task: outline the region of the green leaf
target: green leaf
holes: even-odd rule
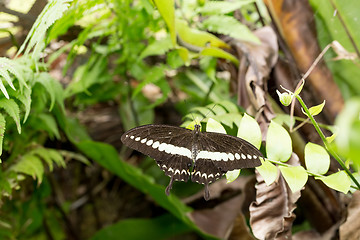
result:
[[[176,44],[176,40],[175,15],[175,9],[174,0],[153,0],[157,7],[160,13],[169,29],[170,34],[172,43],[175,47]]]
[[[230,48],[230,46],[220,39],[218,38],[214,35],[204,31],[202,31],[188,27],[187,22],[183,20],[176,19],[176,24],[177,32],[182,41],[183,41],[191,45],[203,48],[210,44],[211,47],[215,47],[220,48],[218,47]]]
[[[261,131],[260,127],[254,118],[251,117],[245,113],[242,119],[241,120],[238,130],[237,136],[249,142],[259,149],[261,145],[262,140]]]
[[[280,125],[273,121],[271,121],[271,122],[268,129],[266,140],[266,148],[267,158],[271,160],[285,162],[289,159],[292,153],[292,141],[287,131]]]
[[[43,86],[50,96],[50,106],[49,108],[50,112],[53,108],[56,101],[62,108],[64,108],[63,103],[63,91],[62,87],[58,81],[51,77],[48,73],[43,72],[38,74],[35,77],[36,82],[41,84]]]
[[[40,53],[45,46],[45,42],[46,36],[47,31],[54,22],[62,17],[65,11],[68,9],[70,0],[56,0],[52,1],[49,1],[40,14],[37,18],[26,38],[19,50],[17,54],[18,55],[23,52],[27,55],[32,49],[32,57],[35,61],[40,57]]]
[[[339,172],[332,174],[328,176],[320,177],[316,177],[314,178],[320,180],[329,187],[336,190],[345,193],[343,194],[347,194],[350,188],[351,184],[351,182],[348,176],[345,172],[346,171],[339,171]]]
[[[35,180],[36,178],[38,179],[38,183],[41,183],[43,178],[44,169],[43,165],[41,161],[37,156],[30,154],[26,154],[15,164],[9,169],[18,173],[23,173],[32,176]]]
[[[279,166],[279,170],[280,170],[283,176],[292,192],[294,193],[301,190],[305,185],[307,181],[308,177],[308,175],[305,169],[301,166],[291,167]]]
[[[294,95],[286,92],[282,93],[280,93],[277,89],[276,91],[279,97],[280,102],[285,106],[289,106],[291,103],[293,99]]]
[[[216,14],[226,14],[234,11],[237,10],[243,6],[251,3],[255,1],[256,0],[243,0],[241,1],[234,1],[230,2],[226,1],[206,1],[206,2],[203,7],[199,8],[198,11],[199,13],[211,15]]]
[[[3,143],[4,136],[6,127],[6,121],[3,115],[1,113],[0,116],[0,156],[2,155]],[[1,164],[1,160],[0,158],[0,162]]]
[[[206,125],[206,131],[209,132],[214,132],[226,134],[226,131],[224,127],[218,122],[211,118],[209,118]]]
[[[8,115],[15,121],[17,128],[18,133],[20,134],[21,132],[20,116],[20,112],[19,107],[15,101],[11,99],[0,99],[0,108],[5,110]]]
[[[256,169],[263,178],[265,182],[267,185],[268,186],[275,182],[278,177],[278,168],[269,161],[260,158],[260,159],[262,163],[263,164],[258,167],[256,167]]]
[[[162,216],[154,218],[148,219],[130,219],[122,220],[112,225],[104,227],[95,234],[90,240],[100,240],[104,239],[109,240],[118,240],[120,235],[122,239],[170,239],[176,235],[190,231],[191,229],[173,216],[168,214]]]
[[[235,64],[235,65],[239,65],[239,60],[233,55],[219,48],[215,47],[205,47],[200,53],[200,55],[207,56],[211,56],[219,58],[223,58],[229,60]]]
[[[305,149],[305,162],[307,170],[311,172],[311,173],[320,174],[325,174],[328,170],[330,166],[330,157],[326,150],[321,146],[310,142],[306,144]]]
[[[156,40],[152,43],[147,46],[142,52],[139,57],[141,59],[142,59],[149,56],[158,55],[163,55],[173,47],[171,40],[169,37],[164,38],[159,40]]]
[[[305,81],[306,80],[302,80],[302,82],[300,86],[295,90],[294,95],[296,96],[300,94],[303,88]]]
[[[23,123],[25,123],[30,113],[31,107],[31,100],[32,102],[31,95],[32,89],[30,88],[24,88],[22,92],[18,91],[15,91],[11,92],[11,95],[18,100],[24,105],[25,109],[25,114],[24,116]]]
[[[222,34],[227,35],[236,39],[237,39],[254,43],[258,44],[262,44],[258,37],[251,32],[247,26],[243,24],[233,17],[232,16],[222,15],[213,15],[206,19],[202,22],[205,28],[211,32],[214,32]]]
[[[314,106],[310,108],[309,109],[310,114],[313,116],[315,116],[322,112],[324,105],[325,107],[325,101],[324,99],[323,103],[316,106]]]
[[[40,122],[42,126],[42,128],[48,132],[51,139],[54,135],[57,139],[60,139],[60,134],[57,125],[56,121],[52,115],[44,113],[42,113],[38,115],[38,119]]]
[[[351,159],[355,165],[359,168],[360,166],[360,121],[359,117],[360,111],[360,98],[356,97],[347,101],[343,110],[338,116],[336,120],[336,126],[339,128],[338,135],[335,139],[336,144],[338,149],[341,154],[347,158]]]
[[[227,183],[230,183],[236,180],[240,174],[241,169],[234,169],[236,170],[228,171],[227,170],[226,175]]]

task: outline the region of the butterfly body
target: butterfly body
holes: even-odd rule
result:
[[[229,135],[211,132],[200,132],[200,125],[195,125],[194,130],[184,128],[165,125],[144,125],[132,129],[124,133],[121,138],[122,142],[127,146],[155,159],[157,164],[171,179],[166,191],[168,195],[174,181],[188,181],[189,177],[192,181],[205,185],[205,199],[209,199],[208,185],[220,178],[228,171],[236,169],[257,167],[262,164],[259,158],[263,156],[258,149],[245,140]]]

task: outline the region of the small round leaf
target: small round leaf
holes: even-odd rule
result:
[[[316,177],[314,178],[320,180],[329,187],[336,190],[344,193],[345,194],[350,190],[351,182],[347,174],[343,171],[338,171],[340,172],[337,172],[328,176],[320,177]]]
[[[306,171],[302,166],[288,167],[283,166],[279,166],[279,168],[283,176],[289,187],[293,193],[299,191],[303,188],[307,181],[308,177],[308,175]]]
[[[262,163],[262,165],[256,168],[259,173],[263,178],[268,187],[270,185],[277,179],[278,175],[278,171],[277,167],[267,160],[260,159]]]
[[[255,119],[251,117],[245,113],[242,119],[241,120],[238,130],[237,136],[249,142],[259,149],[261,144],[262,139],[260,126],[258,124]]]
[[[241,169],[234,169],[236,170],[228,171],[226,174],[227,183],[230,183],[237,179],[240,173]]]
[[[266,141],[266,147],[267,157],[268,159],[277,161],[286,162],[290,157],[292,153],[292,141],[287,131],[280,125],[273,121],[271,121],[271,122],[268,129]]]
[[[305,162],[307,170],[308,170],[313,173],[318,174],[324,174],[328,171],[330,164],[330,157],[326,150],[321,146],[310,142],[305,146]]]

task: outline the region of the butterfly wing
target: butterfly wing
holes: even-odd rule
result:
[[[204,132],[199,135],[198,148],[198,152],[195,163],[192,180],[199,183],[206,184],[213,182],[222,176],[226,172],[236,169],[257,167],[261,165],[260,157],[263,157],[260,151],[254,146],[245,140],[229,135],[211,132]]]
[[[187,181],[190,175],[189,168],[192,164],[191,151],[191,147],[192,131],[188,129],[178,127],[163,125],[146,125],[134,128],[124,133],[121,138],[122,142],[127,146],[155,159],[159,167],[164,171],[167,176],[171,177],[170,183],[167,189],[167,195],[171,188],[173,181]]]

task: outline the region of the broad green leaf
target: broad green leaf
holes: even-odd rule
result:
[[[222,58],[229,60],[235,64],[235,65],[239,65],[239,60],[233,55],[219,48],[215,47],[205,47],[200,53],[200,55],[207,56],[211,56],[215,57]]]
[[[277,114],[275,118],[271,119],[280,125],[283,125],[284,124],[290,128],[290,126],[294,126],[295,122],[295,118],[291,118],[290,115],[286,114]]]
[[[228,113],[238,113],[239,111],[238,107],[237,106],[237,105],[230,101],[224,100],[222,101],[221,101],[216,104],[221,105],[227,110]]]
[[[241,120],[238,130],[237,136],[249,142],[259,149],[261,145],[262,140],[261,131],[260,127],[254,118],[251,117],[245,113],[242,119]]]
[[[233,128],[233,124],[234,124],[239,127],[242,117],[240,113],[224,113],[226,114],[212,116],[212,118],[224,125],[228,126],[229,128]]]
[[[12,99],[0,99],[0,108],[5,110],[8,115],[13,119],[16,124],[18,133],[20,134],[21,133],[20,114],[20,110],[18,104]]]
[[[188,66],[189,66],[191,62],[191,59],[189,55],[189,50],[187,48],[183,47],[177,47],[177,49],[176,49],[179,55],[187,67]]]
[[[306,144],[305,149],[305,162],[307,170],[313,173],[318,174],[325,174],[328,170],[330,166],[330,157],[326,150],[321,146],[310,142]]]
[[[263,178],[265,182],[268,186],[275,182],[278,177],[278,168],[270,162],[268,160],[260,159],[262,163],[263,164],[258,167],[256,167],[256,168],[259,173]]]
[[[347,194],[350,188],[351,184],[351,182],[348,176],[345,172],[346,171],[341,171],[337,172],[328,176],[320,177],[316,177],[314,178],[320,180],[329,187],[336,190],[345,193],[343,194]]]
[[[41,161],[37,156],[30,154],[26,154],[15,164],[9,169],[11,170],[19,173],[23,173],[32,176],[35,180],[37,177],[38,183],[41,183],[43,178],[44,169],[43,165]]]
[[[119,221],[117,223],[107,226],[96,232],[94,236],[89,239],[92,240],[118,240],[120,235],[122,239],[170,239],[178,234],[182,234],[192,230],[190,228],[170,214],[167,214],[162,216],[154,218],[144,219],[139,218],[133,219],[127,219]]]
[[[220,48],[218,47],[230,48],[230,46],[223,41],[218,38],[214,35],[204,31],[201,31],[197,29],[189,28],[186,21],[177,19],[176,22],[177,33],[178,33],[180,38],[185,42],[191,45],[203,48],[210,44],[211,47],[215,47]]]
[[[254,43],[258,44],[262,44],[258,37],[251,32],[247,26],[243,24],[232,16],[222,15],[214,15],[209,17],[202,22],[205,28],[211,32],[216,32],[222,34],[227,35],[236,39],[237,39]]]
[[[156,5],[160,13],[169,29],[170,34],[172,43],[175,47],[176,41],[175,14],[175,9],[174,0],[154,0],[154,2]]]
[[[305,169],[301,166],[291,167],[279,166],[279,170],[280,170],[283,176],[292,192],[294,193],[301,190],[305,185],[307,181],[308,177],[308,175]]]
[[[292,153],[292,141],[287,131],[280,125],[273,121],[271,121],[271,122],[268,129],[266,140],[266,149],[267,157],[268,159],[277,161],[286,162],[290,157]]]
[[[336,120],[336,125],[340,130],[338,131],[338,135],[335,139],[336,144],[339,152],[346,158],[350,158],[359,169],[360,165],[360,121],[359,117],[360,113],[360,98],[356,97],[347,101],[343,110],[338,116]]]
[[[236,180],[240,174],[241,169],[237,169],[230,171],[226,172],[226,175],[227,183],[230,183]]]
[[[0,116],[0,157],[2,154],[3,141],[6,127],[6,121],[3,115],[1,113]],[[0,158],[0,162],[1,164],[1,160]]]
[[[198,11],[199,13],[211,15],[216,14],[226,14],[234,11],[239,9],[243,6],[247,4],[249,4],[255,1],[256,0],[243,0],[241,1],[230,1],[232,2],[224,1],[206,1],[203,7],[199,8]]]
[[[324,99],[323,103],[320,104],[316,106],[314,106],[310,108],[309,109],[310,114],[313,116],[315,116],[322,112],[324,105],[325,107],[325,101]]]
[[[226,131],[222,125],[218,122],[211,118],[209,118],[206,125],[206,131],[209,132],[214,132],[226,134]]]

